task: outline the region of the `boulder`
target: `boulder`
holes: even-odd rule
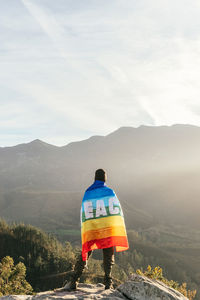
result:
[[[123,284],[118,287],[117,289],[126,299],[135,300],[188,300],[188,299],[175,289],[171,288],[163,283],[159,281],[155,280],[152,280],[146,277],[134,274],[130,279]]]

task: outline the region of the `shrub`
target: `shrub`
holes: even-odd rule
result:
[[[26,268],[24,264],[20,262],[15,266],[14,267],[14,262],[12,258],[8,256],[6,256],[1,260],[0,265],[0,296],[14,294],[32,294],[33,290],[30,284],[25,280],[26,272]]]
[[[187,290],[187,284],[185,283],[180,284],[172,280],[170,280],[170,281],[163,276],[163,273],[162,268],[161,268],[158,266],[153,269],[151,269],[153,268],[149,265],[145,271],[140,270],[142,269],[137,269],[136,273],[139,275],[148,277],[152,279],[161,281],[170,287],[176,289],[190,300],[194,299],[196,294],[196,290],[190,291],[192,290]]]

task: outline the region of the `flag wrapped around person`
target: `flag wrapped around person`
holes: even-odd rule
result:
[[[92,250],[113,247],[115,247],[117,252],[123,251],[129,248],[128,242],[122,209],[119,201],[114,191],[110,188],[106,186],[105,182],[97,180],[88,188],[85,193],[82,201],[81,212],[81,226],[82,248],[82,257],[83,261],[87,261],[87,253]]]

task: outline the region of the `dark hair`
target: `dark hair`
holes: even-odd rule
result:
[[[95,176],[95,180],[105,181],[103,182],[105,182],[107,178],[106,177],[106,172],[102,169],[98,169],[97,171],[96,169]]]

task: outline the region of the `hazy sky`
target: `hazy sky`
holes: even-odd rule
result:
[[[200,0],[68,0],[0,0],[0,146],[13,145],[38,138],[53,144],[62,145],[71,141],[83,139],[93,135],[105,135],[122,126],[156,125],[182,123],[200,125]]]

